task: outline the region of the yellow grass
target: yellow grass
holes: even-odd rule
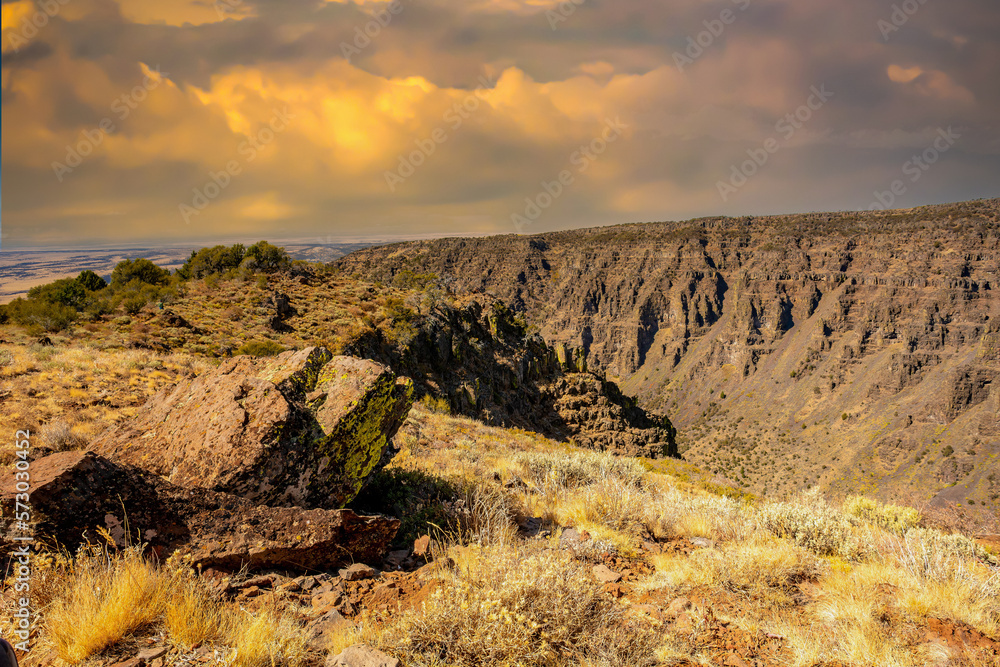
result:
[[[285,665],[295,667],[304,663],[306,659],[306,650],[309,636],[307,631],[288,614],[270,607],[265,608],[254,614],[239,612],[230,617],[225,637],[226,644],[231,647],[233,652],[230,664],[234,667],[272,667],[278,665]]]
[[[139,551],[129,549],[116,558],[113,567],[106,567],[100,558],[85,560],[82,566],[69,581],[64,595],[53,604],[47,615],[47,622],[53,643],[60,658],[70,663],[76,663],[113,645],[129,634],[157,620],[165,608],[170,597],[170,578],[154,566],[143,560]]]

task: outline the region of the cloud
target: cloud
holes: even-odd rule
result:
[[[301,230],[302,234],[510,232],[512,214],[564,169],[573,172],[574,182],[526,232],[580,225],[714,214],[865,206],[914,150],[923,148],[940,127],[962,127],[962,140],[902,203],[910,206],[933,198],[994,195],[1000,149],[995,120],[1000,104],[994,65],[1000,57],[1000,9],[984,1],[956,0],[953,12],[927,5],[886,43],[876,26],[884,11],[860,0],[834,6],[785,0],[755,0],[741,11],[733,0],[611,3],[586,0],[553,30],[545,14],[560,5],[550,0],[403,0],[389,20],[384,1],[228,0],[221,14],[214,0],[72,0],[24,48],[8,53],[6,37],[35,6],[23,1],[4,3],[3,130],[4,211],[9,243],[117,238],[219,236]],[[814,86],[826,86],[834,96],[805,121],[737,195],[724,202],[716,184],[777,132],[778,123],[807,104]],[[618,119],[628,130],[581,171],[573,159],[599,138],[607,120]],[[60,181],[53,170],[109,119],[114,125]],[[240,169],[188,222],[179,213],[233,164]],[[707,44],[692,65],[680,70],[672,57],[700,37]],[[423,149],[415,172],[390,189],[386,176]],[[736,12],[722,32],[705,39],[725,9]]]

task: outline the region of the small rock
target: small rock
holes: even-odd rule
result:
[[[617,583],[621,581],[622,575],[601,564],[593,567],[592,572],[599,582],[607,584],[608,583]]]
[[[431,545],[431,540],[430,536],[426,534],[414,541],[413,550],[413,555],[419,558],[428,558]]]
[[[136,657],[142,661],[147,662],[163,656],[166,654],[168,649],[165,647],[155,647],[157,648],[152,648],[141,651]]]
[[[114,664],[110,667],[140,667],[144,664],[143,660],[137,657],[132,658]]]
[[[621,598],[625,595],[625,591],[624,591],[619,583],[606,583],[603,588],[604,592],[608,594],[617,599]]]
[[[326,635],[336,632],[342,628],[350,628],[354,626],[353,622],[345,617],[339,612],[335,610],[330,610],[311,624],[311,635],[310,644],[319,650],[327,649],[326,642]]]
[[[326,613],[341,602],[342,596],[340,593],[332,592],[327,592],[316,595],[311,598],[311,603],[314,608],[319,610],[323,613]]]
[[[748,667],[748,664],[737,654],[731,651],[726,657],[723,663],[726,667]]]
[[[301,585],[297,580],[291,580],[285,582],[278,586],[278,590],[280,591],[293,593],[302,590]]]
[[[692,601],[685,597],[678,597],[671,601],[664,613],[665,617],[672,619],[677,618],[682,613],[692,607]]]
[[[678,616],[674,624],[673,628],[677,633],[684,634],[690,634],[694,628],[692,620],[689,613],[685,612]]]
[[[410,551],[406,549],[389,552],[383,561],[386,566],[394,570],[404,569],[409,563]]]
[[[566,528],[561,534],[559,540],[559,546],[561,549],[574,548],[582,542],[581,533],[574,528]]]
[[[239,584],[238,587],[242,588],[255,586],[261,588],[270,588],[273,584],[273,576],[268,575],[259,576],[253,577]]]
[[[699,548],[710,548],[714,547],[714,541],[705,538],[697,537],[693,537],[688,540],[696,547]]]
[[[302,590],[308,591],[317,586],[317,581],[315,577],[311,576],[307,576],[297,580]]]
[[[363,645],[356,645],[347,648],[338,655],[328,657],[324,667],[400,667],[399,660],[373,648]]]
[[[376,576],[376,571],[369,566],[362,563],[356,563],[348,567],[340,570],[339,574],[342,579],[346,581],[354,581],[370,579]]]
[[[256,586],[250,586],[241,589],[238,595],[239,598],[246,599],[257,597],[263,594],[264,592],[260,587]]]

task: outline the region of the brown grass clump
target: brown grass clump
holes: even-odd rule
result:
[[[412,666],[447,664],[459,667],[489,664],[552,665],[580,664],[585,660],[594,665],[653,665],[654,634],[637,625],[625,625],[622,608],[602,593],[599,587],[569,555],[555,551],[527,555],[505,546],[469,551],[454,576],[435,592],[421,610],[409,612],[378,638],[382,648]]]

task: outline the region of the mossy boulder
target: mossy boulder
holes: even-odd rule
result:
[[[369,476],[392,457],[391,440],[405,418],[413,402],[412,384],[376,362],[334,355],[324,348],[313,347],[268,358],[236,357],[194,379],[186,380],[152,398],[137,417],[115,426],[97,438],[91,447],[101,455],[150,471],[178,485],[227,492],[270,505],[333,508],[342,507],[356,496]]]

